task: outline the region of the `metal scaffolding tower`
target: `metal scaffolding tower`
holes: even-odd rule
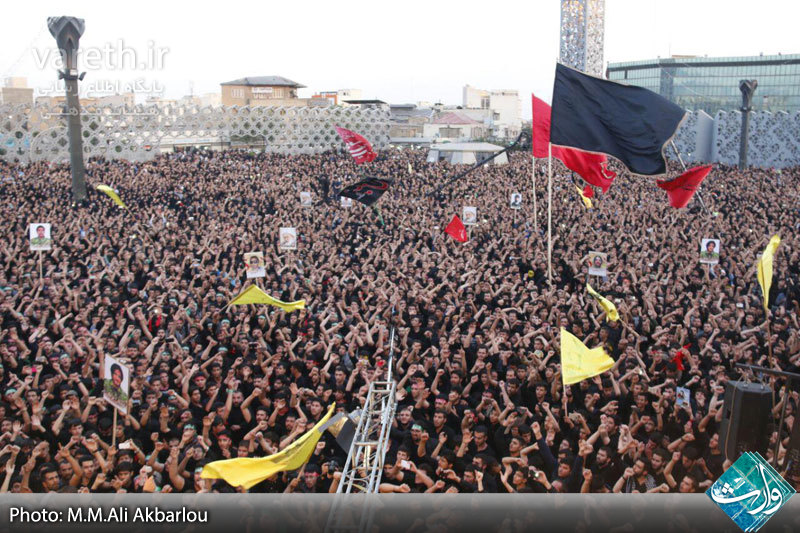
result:
[[[390,336],[390,348],[385,379],[371,383],[351,445],[337,490],[337,494],[361,494],[366,495],[378,493],[382,475],[386,451],[388,450],[389,434],[396,408],[396,384],[392,375],[395,330],[393,326]],[[373,514],[372,505],[361,505],[355,513],[347,505],[354,503],[347,498],[340,496],[335,499],[331,509],[326,527],[326,533],[338,533],[346,531],[357,531],[364,533],[370,530]]]
[[[396,404],[395,394],[396,384],[392,375],[395,330],[393,326],[390,336],[390,348],[385,379],[381,381],[373,381],[370,385],[367,398],[351,445],[338,488],[336,493],[377,493],[382,475],[384,458],[387,448],[390,428],[394,417]]]

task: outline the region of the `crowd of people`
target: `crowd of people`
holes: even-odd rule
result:
[[[584,208],[569,174],[558,163],[553,188],[552,283],[548,282],[545,166],[537,162],[535,216],[530,153],[512,153],[508,164],[483,167],[437,192],[459,167],[425,161],[424,151],[386,151],[368,165],[356,166],[347,154],[289,156],[230,150],[180,152],[141,162],[88,160],[89,202],[74,205],[68,165],[39,162],[25,166],[0,162],[0,219],[5,230],[0,246],[0,465],[4,470],[0,492],[244,492],[243,488],[199,477],[205,463],[228,458],[268,456],[283,449],[318,422],[333,402],[337,411],[351,412],[363,405],[370,383],[386,375],[391,327],[397,332],[392,361],[398,401],[380,489],[384,492],[697,492],[705,490],[727,467],[720,430],[726,382],[760,379],[734,365],[741,362],[797,372],[800,365],[800,208],[800,168],[777,171],[716,167],[687,209],[674,210],[652,179],[620,175],[608,193],[595,196],[593,210]],[[327,432],[301,470],[280,473],[251,488],[250,492],[328,492],[336,489],[347,454]],[[616,363],[610,372],[563,387],[558,338],[563,327],[590,347],[603,346]],[[765,380],[774,388],[769,459],[776,439],[783,460],[800,401],[796,390],[783,394],[784,381]],[[366,174],[395,179],[373,212],[359,203],[342,208],[337,192]],[[117,415],[104,398],[101,364],[109,354],[131,370],[126,412]],[[781,235],[767,316],[753,265],[773,234]],[[306,300],[306,308],[292,313],[262,305],[225,306],[252,282],[282,301]],[[477,206],[478,220],[467,243],[458,243],[443,228],[465,206]],[[41,253],[29,251],[28,226],[33,223],[52,223],[53,250]],[[611,322],[586,290],[586,281],[617,305],[622,320]],[[264,252],[266,278],[247,279],[244,253]],[[608,253],[608,275],[588,279],[588,252]],[[720,239],[719,264],[699,263],[702,238]],[[283,252],[278,246],[279,227],[297,227],[297,250]],[[92,188],[101,182],[118,190],[127,210]],[[784,397],[789,399],[782,433],[776,431]],[[299,194],[311,190],[314,205],[302,208]],[[510,209],[509,197],[522,192],[521,210]]]

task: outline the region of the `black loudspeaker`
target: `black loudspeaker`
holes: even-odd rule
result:
[[[727,382],[724,400],[724,410],[719,433],[721,449],[728,460],[734,461],[744,452],[759,452],[765,459],[770,439],[769,431],[774,425],[772,419],[771,410],[773,406],[772,399],[772,389],[760,383],[735,382]]]

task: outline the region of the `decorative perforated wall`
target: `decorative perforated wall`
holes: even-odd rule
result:
[[[751,112],[748,139],[748,165],[766,168],[781,168],[800,165],[800,112],[789,113]],[[738,165],[739,158],[741,123],[741,112],[737,111],[725,112],[720,110],[715,117],[715,132],[712,149],[713,160],[728,165]]]
[[[110,106],[83,109],[81,116],[84,156],[137,161],[150,159],[159,153],[162,145],[195,139],[215,138],[224,143],[235,141],[265,142],[268,151],[290,154],[313,154],[346,147],[333,128],[337,125],[358,132],[368,139],[376,149],[386,148],[389,142],[389,112],[385,110],[334,106],[322,108],[308,107],[172,107],[138,106],[132,109]],[[69,160],[65,117],[61,109],[41,106],[0,105],[0,158],[25,162],[42,160],[64,162]]]
[[[561,0],[560,33],[560,62],[566,65],[596,76],[603,76],[604,30],[604,7],[605,0]]]

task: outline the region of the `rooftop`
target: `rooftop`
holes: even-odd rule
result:
[[[742,56],[726,57],[712,57],[682,56],[674,55],[668,58],[657,58],[653,59],[623,62],[609,62],[608,71],[640,68],[649,68],[661,65],[671,65],[693,67],[724,66],[747,66],[779,63],[784,64],[800,64],[800,54],[781,54],[777,55]]]
[[[459,113],[450,112],[448,113],[444,113],[433,120],[433,124],[467,125],[480,125],[484,123],[472,119]]]
[[[256,86],[284,86],[298,88],[305,88],[306,86],[280,76],[255,76],[241,78],[227,82],[221,83],[221,85],[233,85]]]
[[[345,100],[343,101],[349,104],[360,105],[376,104],[387,105],[387,103],[383,101],[375,99],[353,99],[351,100]]]

